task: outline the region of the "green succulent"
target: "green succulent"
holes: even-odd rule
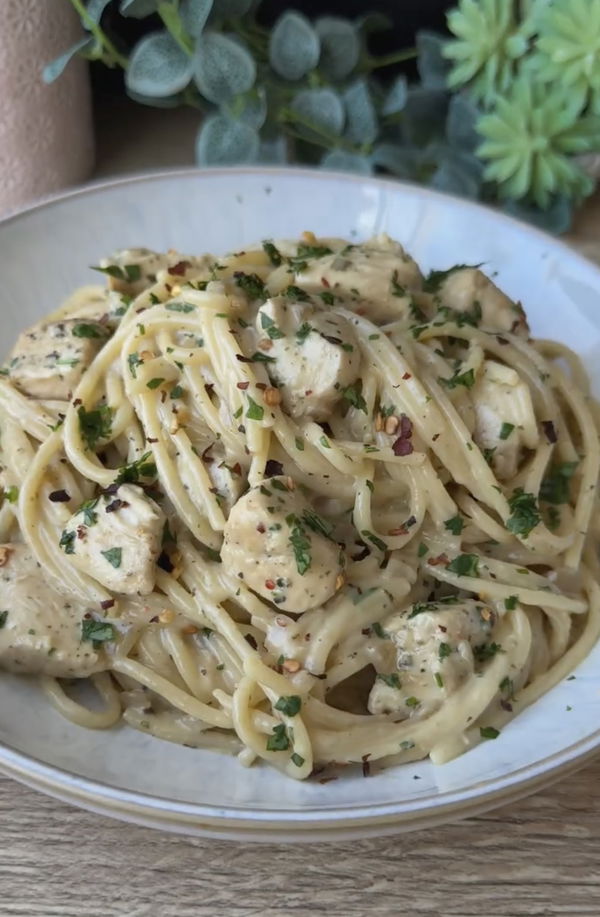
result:
[[[580,116],[570,100],[568,90],[556,87],[550,94],[545,86],[520,76],[505,96],[496,98],[495,110],[482,116],[477,123],[477,130],[486,139],[475,152],[488,163],[483,176],[498,183],[501,196],[518,200],[529,195],[540,207],[547,208],[557,194],[565,194],[580,199],[591,192],[594,184],[571,157],[597,148],[600,144],[600,118],[594,115]]]
[[[519,23],[519,7],[513,0],[460,0],[458,6],[447,14],[448,29],[457,37],[446,44],[443,54],[454,63],[448,78],[448,86],[453,89],[468,84],[475,99],[490,105],[498,92],[503,93],[508,89],[515,76],[519,60],[528,49],[528,40],[533,28],[533,19],[529,16]]]
[[[545,82],[552,83],[558,81],[569,88],[581,109],[588,102],[595,113],[600,113],[600,3],[596,0],[563,0],[560,4],[549,5],[540,13],[537,23],[539,35],[535,43],[536,54],[533,59],[536,76]]]

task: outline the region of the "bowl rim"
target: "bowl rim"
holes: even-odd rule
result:
[[[451,817],[463,817],[520,797],[581,766],[600,749],[600,729],[540,760],[464,789],[426,795],[414,800],[355,806],[342,805],[329,809],[313,806],[296,809],[277,808],[260,810],[242,806],[223,806],[184,802],[133,790],[118,789],[102,781],[86,778],[0,743],[0,771],[43,792],[103,814],[156,827],[206,836],[274,840],[313,840],[328,835],[332,839],[353,835],[368,836],[398,830],[421,827],[426,823],[439,824]],[[304,168],[240,166],[201,169],[190,167],[143,172],[94,182],[49,195],[0,219],[0,231],[32,214],[76,198],[88,197],[121,187],[173,179],[209,181],[213,178],[254,175],[268,178],[296,178],[327,183],[331,180],[356,185],[366,185],[397,194],[406,194],[434,201],[452,201],[454,205],[500,222],[509,230],[518,230],[550,245],[595,274],[600,288],[600,268],[564,242],[507,214],[473,201],[408,182],[374,176]]]

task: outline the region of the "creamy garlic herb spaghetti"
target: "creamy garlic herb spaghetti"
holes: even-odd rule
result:
[[[357,245],[307,234],[298,242],[271,242],[220,258],[129,250],[101,262],[109,286],[80,288],[61,308],[21,335],[0,378],[2,499],[0,522],[0,666],[41,677],[46,693],[63,714],[84,727],[107,728],[119,721],[172,742],[235,751],[244,765],[262,759],[300,780],[332,762],[447,761],[483,739],[496,739],[507,721],[571,671],[598,638],[600,623],[596,498],[599,458],[596,410],[579,360],[559,343],[531,339],[524,311],[477,268],[462,265],[424,275],[401,246],[384,235]],[[82,679],[96,691],[78,691]]]

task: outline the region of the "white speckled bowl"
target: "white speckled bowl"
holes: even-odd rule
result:
[[[523,301],[536,334],[560,339],[581,353],[600,392],[600,270],[554,239],[485,208],[419,188],[388,181],[298,170],[237,169],[178,172],[119,181],[69,193],[0,223],[0,265],[4,350],[22,327],[52,309],[75,285],[91,281],[87,266],[117,247],[139,246],[219,253],[265,237],[295,236],[307,228],[322,234],[361,238],[384,229],[402,242],[424,269],[447,267],[457,262],[484,263],[510,295]],[[107,732],[88,732],[63,720],[46,702],[33,682],[0,675],[0,769],[38,789],[102,813],[174,831],[239,839],[266,840],[324,840],[397,832],[466,816],[527,794],[579,766],[600,747],[600,644],[576,671],[576,679],[563,682],[501,731],[500,737],[439,768],[423,762],[390,769],[367,780],[354,771],[329,784],[294,783],[263,766],[245,770],[231,757],[173,746],[124,727]]]

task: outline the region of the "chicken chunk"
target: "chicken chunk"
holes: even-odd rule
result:
[[[111,289],[134,296],[138,295],[156,282],[159,272],[166,271],[172,276],[173,283],[182,278],[192,267],[196,270],[209,266],[213,259],[209,256],[197,257],[184,255],[173,250],[162,254],[146,248],[121,249],[108,257],[101,260],[100,266],[108,275]]]
[[[83,621],[88,609],[79,603],[62,595],[48,578],[27,546],[23,544],[0,545],[0,667],[21,674],[44,674],[57,677],[84,677],[108,667],[105,654],[88,639],[84,639]]]
[[[9,367],[10,378],[23,393],[32,397],[48,400],[68,400],[81,379],[83,374],[110,335],[110,331],[100,322],[77,319],[66,319],[62,321],[38,324],[21,333],[12,352]]]
[[[286,477],[274,477],[265,480],[264,484],[254,487],[238,500],[230,514],[225,527],[222,560],[225,567],[257,593],[287,611],[299,614],[325,603],[342,584],[343,555],[338,544],[330,539],[331,525],[311,508],[309,503]]]
[[[257,328],[262,338],[267,338],[272,342],[267,356],[273,361],[267,364],[270,376],[279,384],[284,407],[292,417],[308,417],[318,420],[327,418],[342,395],[344,389],[356,380],[360,364],[360,351],[352,326],[343,318],[331,312],[320,310],[306,302],[290,302],[283,296],[265,301],[257,315]]]
[[[155,565],[161,549],[161,540],[165,517],[159,506],[144,494],[143,490],[135,485],[122,484],[115,494],[105,494],[84,504],[71,518],[63,531],[60,543],[67,557],[76,567],[93,577],[107,588],[116,593],[145,595],[152,592],[155,582]]]
[[[369,696],[368,709],[372,714],[391,713],[403,717],[428,715],[438,709],[445,697],[457,690],[467,677],[473,672],[478,661],[490,655],[491,637],[496,620],[493,611],[482,603],[471,600],[419,603],[400,613],[396,613],[383,622],[383,630],[389,638],[390,669],[377,675]]]
[[[525,314],[521,305],[514,302],[499,289],[483,272],[476,268],[464,268],[456,270],[452,270],[441,284],[438,293],[442,305],[459,312],[470,313],[475,307],[481,310],[480,324],[483,329],[510,332],[528,337],[529,331]]]
[[[422,288],[422,275],[415,261],[407,254],[402,246],[385,234],[381,234],[360,245],[348,246],[340,252],[309,260],[297,276],[297,282],[304,288],[318,293],[325,290],[337,297],[341,297],[349,308],[364,315],[376,324],[381,324],[409,316],[412,300],[411,293]]]
[[[482,450],[491,450],[490,461],[495,474],[501,480],[508,480],[516,474],[524,448],[533,449],[538,445],[539,435],[529,387],[512,368],[491,360],[483,362],[483,369],[471,391],[475,414],[474,440]]]

